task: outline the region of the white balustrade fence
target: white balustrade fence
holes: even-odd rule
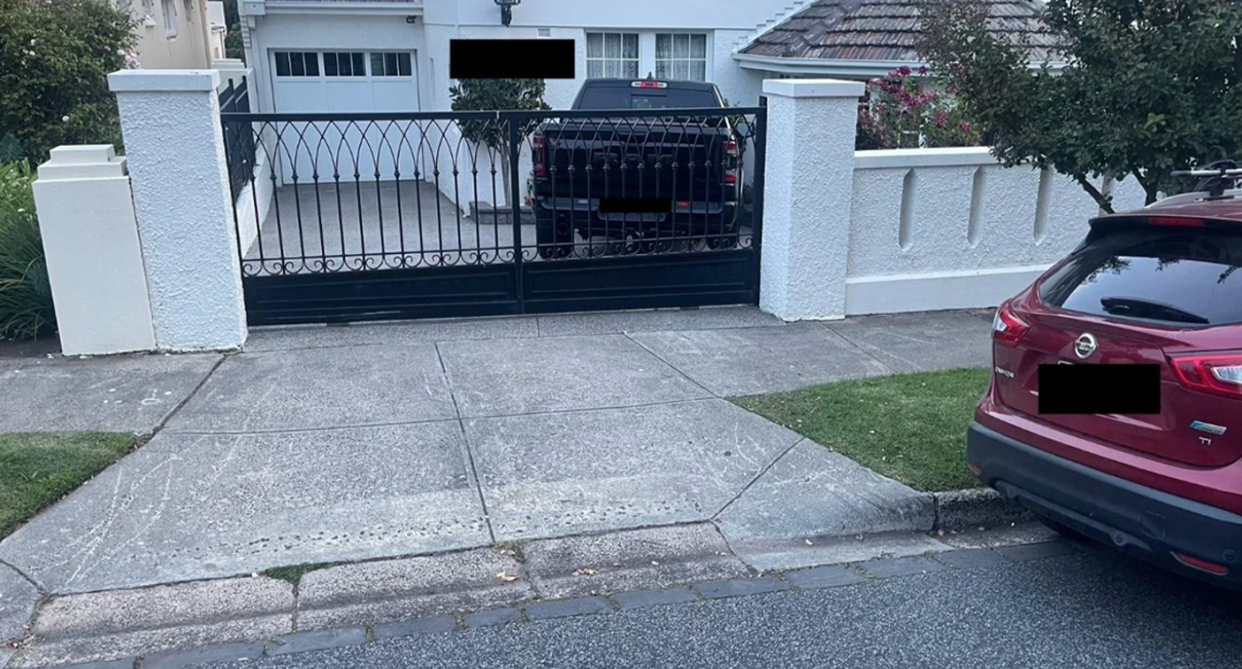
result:
[[[1003,168],[985,147],[857,151],[844,158],[844,146],[853,144],[855,128],[854,106],[862,85],[828,80],[771,80],[764,83],[770,109],[764,221],[762,306],[785,320],[842,318],[851,315],[991,307],[1018,292],[1075,247],[1088,232],[1088,219],[1101,213],[1096,203],[1072,178],[1026,166]],[[1141,208],[1146,194],[1132,177],[1118,182],[1102,179],[1094,185],[1113,195],[1115,210]]]

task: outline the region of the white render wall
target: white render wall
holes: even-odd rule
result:
[[[854,152],[853,126],[857,117],[857,101],[864,88],[862,83],[827,80],[767,80],[763,91],[769,96],[767,146],[760,273],[760,308],[785,320],[809,320],[839,317],[844,311],[846,267],[844,249],[848,246],[848,217],[840,216],[850,208]]]
[[[237,241],[218,104],[219,73],[214,70],[128,70],[109,74],[110,89],[116,93],[131,180],[137,226],[142,246],[157,349],[174,351],[234,349],[244,344],[247,333]]]
[[[861,83],[814,79],[765,80],[764,89],[769,97],[761,274],[760,308],[786,320],[837,319],[852,315],[992,307],[1020,291],[1077,245],[1088,233],[1088,220],[1101,212],[1093,199],[1070,178],[1024,166],[1003,169],[985,147],[854,151],[856,97],[863,87]],[[1114,211],[1143,207],[1145,191],[1132,178],[1116,182],[1097,180],[1096,186],[1114,194]]]
[[[1078,244],[1088,232],[1087,220],[1101,212],[1092,198],[1071,178],[1022,166],[1010,168],[1000,166],[985,147],[859,151],[855,157],[850,215],[845,315],[991,306],[1019,291]],[[1113,185],[1116,211],[1143,206],[1144,192],[1132,178]],[[1094,185],[1104,187],[1103,178]]]
[[[62,351],[67,355],[97,355],[150,350],[156,347],[145,273],[125,158],[116,156],[112,145],[61,146],[50,151],[50,160],[39,167],[39,175],[33,186],[50,285],[52,290]]]

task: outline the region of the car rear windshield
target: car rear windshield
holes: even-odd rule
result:
[[[1051,306],[1093,315],[1154,322],[1176,327],[1199,327],[1242,323],[1242,235],[1209,231],[1144,229],[1111,234],[1093,241],[1043,282],[1040,288],[1040,300]]]
[[[714,93],[708,90],[680,90],[673,88],[658,90],[609,87],[587,87],[578,101],[576,108],[589,110],[672,108],[720,108],[720,102]]]

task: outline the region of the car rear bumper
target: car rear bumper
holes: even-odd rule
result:
[[[967,461],[977,468],[982,481],[1031,509],[1102,543],[1109,544],[1170,569],[1234,588],[1242,588],[1242,516],[1115,477],[1020,442],[976,422],[969,427],[967,438]],[[1229,568],[1223,577],[1182,563],[1177,553]]]

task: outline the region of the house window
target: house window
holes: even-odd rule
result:
[[[657,78],[681,80],[707,81],[707,36],[703,34],[675,33],[656,34],[655,51],[655,74]]]
[[[177,35],[176,9],[174,0],[162,0],[162,13],[167,35],[170,38],[175,38]]]
[[[371,54],[371,76],[378,77],[412,76],[411,54],[407,52],[376,52]]]
[[[364,53],[360,52],[324,52],[323,57],[323,63],[324,75],[328,77],[366,77]]]
[[[319,61],[317,52],[275,52],[276,76],[287,77],[319,77]]]
[[[635,33],[587,33],[587,50],[586,57],[588,78],[639,78],[639,35]]]

